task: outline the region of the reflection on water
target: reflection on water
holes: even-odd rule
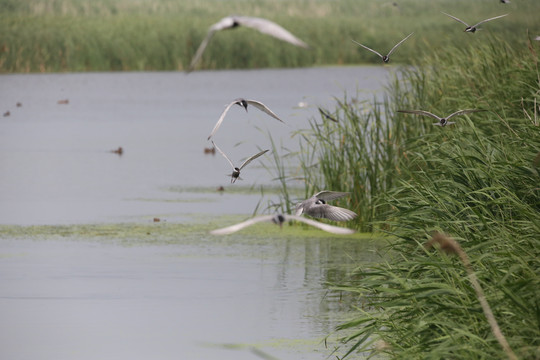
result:
[[[251,214],[260,199],[259,188],[276,186],[265,169],[256,161],[242,172],[243,181],[230,185],[230,167],[222,157],[206,153],[207,137],[225,105],[238,96],[261,100],[287,122],[282,124],[257,111],[231,110],[214,139],[235,162],[270,145],[266,132],[289,149],[295,149],[298,141],[289,134],[306,127],[309,116],[319,116],[317,106],[333,108],[334,96],[340,97],[345,92],[369,99],[386,84],[387,67],[350,67],[340,68],[197,72],[189,75],[178,73],[120,73],[0,75],[0,112],[11,114],[0,118],[0,323],[2,358],[74,359],[114,358],[119,359],[258,359],[251,347],[282,359],[327,359],[333,347],[325,348],[322,340],[339,324],[346,306],[327,284],[340,278],[359,262],[374,261],[375,242],[353,238],[341,238],[306,230],[301,237],[290,229],[270,226],[264,236],[241,234],[222,238],[209,236],[206,231],[187,233],[166,226],[194,220],[208,224],[218,215]],[[147,226],[145,241],[131,242],[113,231],[91,232],[104,224],[114,227]],[[17,226],[61,224],[65,228],[33,228],[23,234]],[[166,241],[156,241],[155,228],[165,233]]]
[[[323,340],[343,318],[341,311],[348,307],[340,302],[339,294],[329,291],[327,283],[338,273],[346,273],[360,261],[374,261],[374,241],[332,237],[297,237],[290,229],[273,227],[276,232],[268,237],[217,238],[204,235],[197,240],[184,240],[180,237],[171,243],[158,245],[142,244],[127,247],[114,244],[114,238],[106,241],[63,240],[35,241],[19,239],[0,241],[0,315],[2,319],[0,345],[5,358],[94,359],[98,358],[161,359],[185,358],[194,359],[255,359],[253,353],[241,350],[231,351],[215,345],[234,344],[256,348],[281,359],[325,359],[336,344],[335,336],[328,339],[329,349],[325,348]]]

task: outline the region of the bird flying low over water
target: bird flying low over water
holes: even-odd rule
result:
[[[356,218],[357,214],[350,210],[327,204],[327,202],[350,194],[346,192],[339,192],[327,191],[325,190],[320,192],[296,205],[295,211],[295,215],[298,216],[305,214],[317,218],[324,218],[336,221],[346,221]]]
[[[322,117],[326,119],[334,122],[338,122],[338,120],[330,115],[330,114],[325,111],[320,107],[318,107],[318,109]]]
[[[187,71],[192,71],[200,60],[208,44],[216,32],[221,30],[232,29],[241,26],[247,27],[255,29],[264,34],[269,35],[281,40],[303,48],[310,48],[307,44],[293,35],[288,31],[279,25],[266,19],[254,17],[240,16],[230,16],[222,19],[217,23],[212,25],[209,29],[206,36],[197,50],[193,58]]]
[[[411,36],[415,33],[413,32],[407,36],[398,43],[389,51],[387,55],[382,55],[378,52],[354,40],[352,40],[353,42],[362,47],[374,53],[380,57],[383,61],[384,63],[388,63],[390,59],[389,60],[390,55],[394,52],[397,47],[399,46]]]
[[[241,167],[236,167],[223,151],[212,141],[213,146],[218,150],[221,154],[230,164],[233,170],[233,171],[231,175],[231,183],[233,183],[238,179],[240,175],[240,171],[252,161],[257,158],[269,151],[270,150],[264,150],[254,155],[253,155],[244,161],[240,166]]]
[[[485,111],[487,111],[482,109],[467,109],[461,110],[455,112],[451,114],[446,117],[440,117],[434,114],[427,111],[421,110],[397,110],[397,112],[414,114],[428,116],[438,120],[438,122],[433,124],[434,125],[443,127],[449,125],[455,124],[455,122],[451,122],[449,121],[452,117],[470,113]]]
[[[216,235],[223,235],[230,234],[243,229],[254,224],[261,222],[272,222],[282,227],[282,224],[286,221],[295,220],[313,226],[330,233],[339,234],[351,234],[355,232],[353,229],[345,228],[322,223],[313,220],[298,216],[282,214],[277,214],[275,215],[270,215],[255,217],[240,223],[223,228],[210,231],[211,234]]]
[[[466,27],[464,31],[473,33],[477,30],[479,30],[478,26],[483,23],[500,18],[501,18],[508,15],[509,14],[506,14],[498,16],[483,20],[474,25],[470,26],[465,22],[458,18],[449,14],[442,12],[444,14],[461,23],[465,25]]]
[[[239,98],[233,101],[226,106],[220,117],[214,127],[211,133],[208,137],[208,140],[210,140],[218,129],[223,121],[227,113],[232,106],[236,104],[245,108],[246,112],[249,104],[264,112],[275,119],[283,123],[284,123],[274,112],[270,110],[267,106],[260,102],[255,100],[250,100]]]

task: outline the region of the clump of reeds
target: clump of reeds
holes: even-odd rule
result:
[[[310,129],[296,134],[300,139],[302,172],[306,185],[306,198],[323,189],[351,192],[351,196],[343,199],[344,205],[359,214],[356,222],[360,231],[373,231],[373,221],[389,210],[381,196],[394,186],[396,178],[394,174],[399,171],[398,165],[399,157],[403,156],[401,149],[404,133],[401,124],[385,120],[389,115],[390,105],[386,99],[384,103],[370,102],[357,103],[355,97],[346,97],[342,100],[336,99],[338,110],[336,116],[337,122],[330,121],[322,115],[317,119],[310,119]]]
[[[444,234],[438,232],[426,243],[426,247],[429,248],[436,244],[440,247],[441,250],[448,254],[454,254],[459,257],[467,272],[472,285],[476,293],[477,298],[481,305],[484,313],[491,327],[493,334],[502,347],[509,359],[514,360],[518,359],[510,347],[498,324],[496,319],[487,301],[482,288],[476,276],[473,268],[468,256],[456,240]]]
[[[36,0],[0,1],[0,72],[104,71],[109,70],[182,70],[186,68],[210,25],[231,14],[265,17],[280,24],[312,46],[312,50],[306,51],[248,29],[239,29],[217,34],[208,47],[200,64],[201,69],[288,67],[336,64],[381,63],[377,56],[361,49],[350,40],[357,40],[383,52],[389,50],[396,42],[412,31],[417,32],[395,55],[391,62],[407,62],[416,55],[427,52],[434,46],[447,46],[448,41],[457,44],[480,41],[486,36],[467,37],[452,19],[446,19],[441,10],[460,15],[465,4],[471,19],[484,17],[486,10],[485,4],[472,5],[470,1],[457,0],[450,3],[442,0],[432,1],[428,7],[423,0],[407,0],[394,7],[391,1],[381,3],[368,0],[341,0],[330,3],[318,0],[297,0],[278,2],[264,2],[253,0],[232,1],[210,0],[206,1],[146,0],[97,0],[93,1],[67,0],[40,1]],[[511,44],[525,44],[518,29],[535,26],[540,3],[533,1],[522,1],[503,22],[493,22],[489,27],[490,31],[500,33]],[[447,36],[454,31],[455,37]]]
[[[356,316],[338,328],[348,333],[343,340],[349,347],[348,354],[375,349],[372,345],[378,341],[386,345],[376,350],[400,358],[504,358],[499,345],[500,337],[478,304],[477,286],[468,282],[471,262],[476,264],[475,283],[482,288],[481,305],[494,304],[493,314],[506,338],[505,350],[512,349],[519,358],[537,358],[540,344],[538,259],[540,255],[540,173],[536,160],[540,144],[540,130],[537,116],[540,88],[536,43],[518,50],[499,39],[469,47],[449,48],[422,59],[412,68],[404,69],[390,88],[383,103],[358,104],[345,100],[333,111],[340,123],[325,123],[322,117],[313,123],[304,140],[311,151],[310,142],[319,147],[303,168],[315,187],[334,185],[345,191],[353,191],[353,201],[363,200],[371,206],[363,211],[374,215],[369,219],[371,228],[388,232],[395,237],[387,252],[387,261],[373,266],[359,268],[353,278],[362,280],[341,284],[337,289],[358,295],[360,305]],[[464,240],[460,245],[468,257],[465,269],[450,258],[428,253],[423,246],[427,234],[440,228]],[[489,110],[460,117],[454,126],[434,127],[431,120],[394,113],[398,109],[422,109],[443,114],[466,108],[480,108]],[[357,184],[382,184],[369,200],[355,193],[365,191]],[[350,203],[349,208],[359,209],[364,204]],[[341,140],[357,137],[352,143]],[[377,180],[368,178],[376,172]],[[373,164],[384,165],[377,169]]]

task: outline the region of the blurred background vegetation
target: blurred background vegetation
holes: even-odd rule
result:
[[[456,258],[423,246],[435,232],[446,233],[460,243],[468,258],[502,331],[515,354],[522,359],[540,359],[540,130],[540,74],[538,68],[539,41],[531,40],[540,35],[540,0],[514,0],[508,5],[496,0],[398,0],[394,1],[352,0],[197,1],[103,0],[0,0],[0,73],[31,72],[184,70],[211,25],[231,14],[264,17],[282,25],[311,46],[310,50],[300,49],[247,28],[216,34],[204,55],[199,68],[214,69],[310,66],[382,63],[378,57],[352,43],[351,38],[383,53],[412,31],[416,33],[393,55],[392,62],[413,65],[399,70],[383,98],[361,103],[351,94],[336,98],[335,108],[325,109],[339,121],[330,123],[323,117],[310,119],[310,128],[295,133],[302,148],[295,156],[302,164],[290,173],[282,163],[286,157],[274,156],[277,178],[282,180],[282,211],[290,204],[286,180],[300,177],[305,180],[305,197],[324,189],[352,192],[341,204],[360,213],[357,220],[348,224],[362,231],[387,233],[390,240],[381,264],[360,266],[353,275],[335,280],[335,290],[354,298],[350,319],[340,327],[347,330],[343,342],[353,355],[359,350],[401,359],[507,359],[485,317],[465,266]],[[397,113],[398,109],[424,109],[443,116],[468,107],[488,110],[456,118],[456,126],[433,127],[433,119]],[[472,24],[487,18],[508,13],[507,17],[484,24],[476,34],[463,33],[465,27],[440,12],[450,13]]]
[[[443,47],[460,46],[483,39],[495,33],[510,44],[524,44],[527,29],[534,35],[540,35],[539,13],[540,0],[517,0],[509,4],[502,4],[497,0],[456,1],[434,0],[398,0],[394,1],[348,0],[327,1],[319,0],[279,0],[267,1],[245,0],[181,0],[0,0],[0,73],[28,72],[182,70],[186,68],[209,27],[224,17],[232,14],[263,17],[278,23],[309,44],[312,48],[306,51],[249,29],[240,29],[215,35],[198,68],[213,69],[286,67],[356,64],[369,62],[380,63],[379,57],[354,45],[351,38],[381,52],[385,52],[406,35],[414,31],[415,35],[392,57],[394,62],[403,62]],[[473,23],[493,16],[509,13],[507,17],[485,24],[485,30],[472,34],[464,34],[462,25],[442,14],[441,10]]]

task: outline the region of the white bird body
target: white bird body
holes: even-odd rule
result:
[[[288,31],[279,25],[269,20],[255,17],[239,16],[230,16],[222,19],[218,22],[212,25],[209,29],[206,36],[200,45],[191,61],[188,72],[192,71],[200,60],[208,44],[216,32],[222,30],[231,29],[239,26],[243,26],[255,29],[264,34],[269,35],[281,40],[303,48],[310,48],[307,44],[293,35]]]
[[[345,228],[322,223],[299,216],[282,214],[278,214],[276,215],[268,215],[256,217],[247,220],[227,227],[210,231],[211,234],[216,235],[223,235],[230,234],[243,229],[254,224],[261,222],[272,222],[281,226],[286,221],[295,220],[313,226],[330,233],[339,234],[351,234],[355,232],[353,229]]]
[[[228,161],[231,166],[233,170],[232,174],[231,175],[231,183],[233,183],[238,179],[240,175],[240,171],[252,161],[257,158],[269,151],[270,150],[264,150],[248,158],[238,167],[236,167],[223,151],[212,141],[213,146],[217,149],[224,158]]]
[[[265,105],[261,102],[254,100],[245,99],[241,98],[237,98],[232,102],[227,105],[220,116],[211,133],[208,137],[208,141],[212,138],[220,126],[229,110],[234,104],[244,107],[247,113],[248,105],[251,105],[260,110],[264,112],[275,119],[283,123],[284,123],[276,114]]]
[[[397,112],[414,114],[428,116],[438,120],[438,122],[432,125],[440,126],[445,127],[443,126],[455,124],[455,122],[447,121],[452,118],[452,117],[475,112],[486,111],[482,109],[466,109],[464,110],[459,110],[451,114],[446,117],[441,117],[434,114],[430,112],[422,110],[397,110]]]
[[[415,33],[413,32],[407,36],[399,42],[389,51],[387,55],[383,55],[376,51],[354,40],[352,40],[353,42],[362,47],[374,53],[380,57],[383,61],[383,62],[388,63],[390,59],[390,55],[405,41],[411,36]]]
[[[480,29],[476,28],[482,24],[486,22],[507,16],[509,14],[506,14],[490,18],[483,20],[472,26],[467,24],[467,23],[460,19],[452,15],[442,12],[444,14],[461,23],[465,25],[466,27],[464,31],[473,33]]]
[[[307,215],[318,218],[324,218],[336,221],[348,221],[354,219],[358,215],[354,212],[347,209],[327,204],[327,202],[350,194],[346,192],[339,192],[327,191],[325,190],[320,192],[296,205],[295,212],[295,216]]]

